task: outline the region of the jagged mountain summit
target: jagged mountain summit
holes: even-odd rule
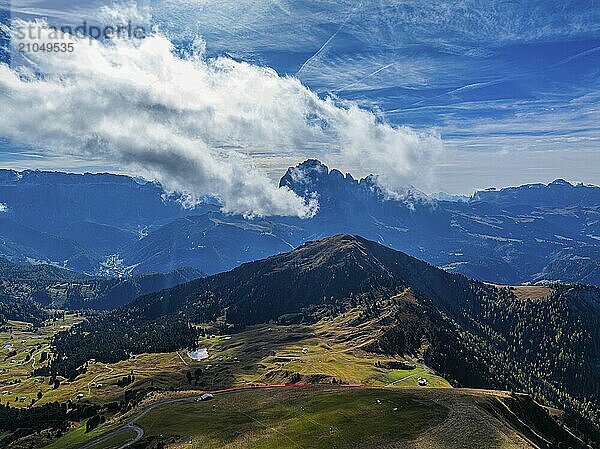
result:
[[[279,186],[289,188],[301,197],[308,198],[315,197],[319,202],[321,215],[347,211],[351,213],[364,213],[364,208],[373,209],[381,209],[382,204],[400,204],[412,209],[418,204],[425,206],[435,206],[435,201],[412,186],[406,186],[393,191],[382,187],[378,182],[377,176],[371,175],[356,180],[350,173],[343,174],[338,169],[331,169],[320,161],[314,159],[310,159],[294,167],[290,167],[280,180]]]

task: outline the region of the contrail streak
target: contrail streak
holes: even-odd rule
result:
[[[356,10],[362,6],[362,3],[359,3],[348,15],[344,21],[341,25],[325,42],[314,54],[303,63],[295,75],[298,76],[304,69],[307,66],[321,54],[328,45],[337,35],[345,26],[351,18]]]
[[[361,83],[371,77],[395,65],[395,61],[391,63],[386,65],[365,76],[360,79],[345,86],[339,89],[334,90],[334,92],[341,92],[346,90],[351,87]]]

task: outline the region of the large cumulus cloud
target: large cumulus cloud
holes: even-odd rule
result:
[[[351,103],[319,97],[294,77],[281,77],[273,70],[224,57],[208,59],[202,53],[202,40],[197,41],[196,51],[186,55],[177,54],[167,37],[156,34],[140,41],[118,40],[106,43],[67,36],[63,38],[75,45],[72,53],[28,53],[28,70],[0,65],[0,135],[20,144],[30,145],[60,153],[99,159],[142,175],[158,179],[169,190],[184,192],[194,198],[209,194],[220,198],[226,212],[254,215],[284,215],[309,216],[317,210],[314,202],[308,203],[287,189],[278,187],[253,163],[258,156],[284,157],[334,153],[339,161],[355,166],[367,166],[380,172],[382,182],[392,185],[409,182],[422,174],[441,148],[439,138],[381,122],[374,114]],[[43,22],[38,22],[43,36],[36,43],[55,42]],[[13,22],[13,29],[24,23]]]

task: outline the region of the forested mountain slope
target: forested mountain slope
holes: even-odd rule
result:
[[[143,297],[105,317],[95,319],[56,339],[59,355],[51,369],[64,373],[75,370],[90,358],[115,362],[131,352],[171,350],[196,344],[193,323],[213,323],[229,333],[249,325],[273,321],[313,323],[359,309],[361,314],[347,332],[364,321],[372,320],[374,339],[368,350],[393,354],[423,354],[426,362],[458,385],[528,391],[539,400],[567,409],[591,423],[597,422],[600,399],[598,366],[600,359],[600,288],[558,284],[546,287],[505,287],[482,283],[441,270],[404,254],[359,237],[341,235],[306,244],[291,252],[244,265],[232,271],[198,280]],[[173,328],[173,336],[161,336],[161,330]]]

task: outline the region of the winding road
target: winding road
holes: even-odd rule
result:
[[[119,449],[129,446],[140,440],[144,434],[144,430],[139,426],[135,424],[137,420],[139,420],[151,411],[157,408],[167,405],[180,402],[189,402],[194,400],[200,395],[196,394],[193,396],[162,401],[150,406],[145,409],[126,424],[116,429],[94,439],[80,447],[80,449],[88,449],[106,441],[125,431],[131,430],[136,433],[135,438],[121,446]]]

